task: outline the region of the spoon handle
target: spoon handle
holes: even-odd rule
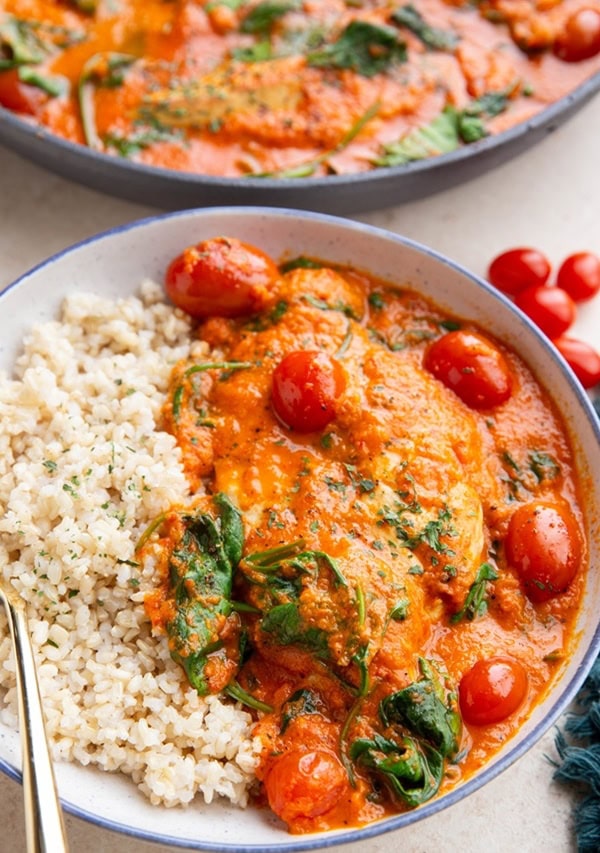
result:
[[[68,847],[45,730],[44,718],[38,685],[34,658],[26,619],[24,602],[16,595],[0,586],[0,600],[4,606],[12,639],[16,662],[18,702],[22,751],[22,768],[27,846],[27,853],[66,853]]]

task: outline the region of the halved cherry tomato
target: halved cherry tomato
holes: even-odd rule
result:
[[[524,311],[537,326],[550,338],[559,337],[572,325],[576,317],[576,307],[574,301],[565,291],[558,287],[540,285],[528,288],[518,294],[515,299],[515,304]]]
[[[346,376],[344,370],[338,361],[321,351],[301,351],[290,352],[274,369],[272,385],[272,402],[275,413],[284,425],[299,432],[310,432],[322,429],[335,418],[335,403],[346,387]]]
[[[526,671],[518,661],[505,657],[493,657],[477,661],[470,670],[463,675],[459,685],[459,701],[461,713],[466,723],[479,726],[491,725],[502,721],[516,711],[524,701],[528,688],[528,677]]]
[[[557,285],[569,294],[574,301],[585,301],[596,295],[600,290],[600,257],[590,252],[579,252],[567,257],[559,269],[557,275]]]
[[[499,349],[483,336],[474,332],[459,330],[447,333],[432,344],[425,354],[424,365],[433,375],[454,392],[470,407],[476,409],[485,409],[499,405],[509,398],[512,387],[510,370],[508,364]]]
[[[585,342],[567,336],[563,336],[553,340],[553,343],[569,364],[584,388],[590,388],[600,383],[600,354],[591,346]]]
[[[555,40],[553,48],[554,53],[557,57],[566,62],[578,62],[592,57],[600,52],[600,12],[592,8],[583,8],[572,14],[566,21],[564,27]]]
[[[15,112],[30,115],[35,115],[43,104],[48,100],[48,96],[40,88],[23,83],[19,78],[18,67],[0,72],[0,105]]]
[[[535,249],[525,247],[512,249],[498,255],[491,263],[488,270],[488,279],[496,288],[509,295],[515,295],[529,286],[545,284],[549,277],[551,269],[550,262],[542,253]]]
[[[260,250],[237,239],[220,237],[208,240],[187,248],[171,262],[166,272],[165,283],[167,293],[174,304],[196,318],[215,316],[235,317],[259,312],[271,301],[275,283],[279,277],[278,269],[272,260]]]
[[[533,602],[543,602],[566,591],[577,572],[581,557],[581,546],[580,533],[576,522],[568,507],[544,502],[532,502],[520,506],[513,514],[509,522],[505,543],[506,557],[509,565],[516,569],[523,583],[526,594]]]
[[[283,821],[290,822],[301,817],[314,818],[332,809],[348,787],[347,775],[338,758],[331,752],[324,750],[305,751],[295,749],[285,753],[275,761],[267,775],[264,784],[270,807]]]

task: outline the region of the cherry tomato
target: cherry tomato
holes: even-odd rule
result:
[[[600,382],[600,354],[590,345],[577,339],[563,336],[553,340],[553,343],[569,364],[584,388],[591,388]]]
[[[509,366],[499,349],[483,336],[474,332],[460,330],[447,333],[432,344],[426,352],[424,366],[441,382],[456,393],[465,404],[474,409],[490,408],[501,404],[509,398],[512,386]]]
[[[515,304],[524,311],[537,326],[550,338],[559,337],[572,325],[576,317],[576,307],[574,301],[565,291],[558,287],[551,287],[541,285],[528,288],[518,294],[515,299]]]
[[[600,52],[600,12],[591,8],[583,8],[572,14],[566,21],[564,27],[555,40],[553,48],[554,53],[557,57],[566,62],[578,62],[592,57]]]
[[[0,105],[12,111],[29,115],[35,115],[43,104],[48,100],[48,96],[41,89],[22,82],[19,78],[17,67],[0,73]]]
[[[277,267],[269,257],[258,249],[233,238],[220,237],[208,240],[187,248],[170,263],[165,276],[166,291],[173,303],[194,317],[221,316],[232,317],[251,314],[259,311],[270,301],[274,284],[279,276]]]
[[[285,753],[275,761],[267,775],[264,784],[270,807],[281,818],[288,823],[300,817],[314,818],[330,810],[338,801],[348,786],[346,773],[339,760],[333,753],[323,750],[306,752],[299,749],[295,749]]]
[[[496,288],[509,295],[515,295],[529,286],[544,284],[549,278],[551,266],[547,258],[538,250],[530,248],[515,248],[498,255],[491,263],[488,270],[488,279]]]
[[[466,723],[479,726],[491,725],[503,721],[518,709],[525,699],[528,689],[528,676],[522,665],[516,660],[505,657],[493,657],[477,661],[470,670],[463,675],[459,685],[459,702],[462,715]]]
[[[600,289],[600,257],[588,252],[580,252],[567,257],[559,269],[557,276],[557,285],[569,294],[574,301],[585,301],[596,295]]]
[[[577,572],[581,556],[581,544],[578,526],[568,507],[542,502],[532,502],[520,506],[511,516],[505,541],[505,550],[508,563],[517,571],[523,583],[526,594],[533,602],[542,602],[565,592]]]
[[[272,402],[275,413],[284,425],[299,432],[310,432],[322,429],[335,418],[335,403],[346,387],[346,375],[340,363],[322,351],[294,351],[285,356],[274,370],[272,385]]]

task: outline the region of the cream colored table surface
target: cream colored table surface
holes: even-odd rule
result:
[[[482,275],[491,257],[506,248],[524,244],[539,246],[555,262],[575,250],[590,249],[600,253],[600,101],[598,97],[565,126],[519,158],[459,188],[410,204],[356,218],[399,232],[442,251]],[[546,757],[553,752],[553,732],[549,732],[535,748],[488,786],[463,802],[411,827],[367,842],[335,848],[342,853],[383,853],[390,850],[405,853],[514,853],[550,853],[574,850],[570,828],[571,795],[552,781],[552,768]],[[154,213],[152,209],[101,195],[53,176],[0,147],[0,290],[34,264],[82,238],[131,220]],[[67,824],[71,850],[77,853],[165,853],[170,849],[101,829],[68,815]],[[25,850],[20,786],[0,773],[0,853],[19,853]],[[577,331],[600,348],[600,306],[588,306],[580,312]]]

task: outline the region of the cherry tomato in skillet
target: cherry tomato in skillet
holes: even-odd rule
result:
[[[462,715],[467,724],[482,726],[489,725],[503,721],[519,708],[527,695],[528,685],[528,676],[522,665],[516,660],[505,657],[493,657],[477,661],[472,668],[463,675],[459,685],[459,702]]]
[[[559,269],[557,275],[557,285],[569,294],[574,301],[584,301],[590,299],[600,291],[600,257],[590,252],[579,252],[567,257]]]
[[[341,364],[323,351],[293,351],[285,356],[274,370],[272,384],[272,403],[275,413],[284,425],[299,432],[310,432],[322,429],[335,418],[335,403],[346,387],[346,376]]]
[[[30,115],[35,115],[44,103],[48,100],[48,96],[40,88],[23,83],[19,78],[18,67],[0,72],[0,105],[15,112]]]
[[[512,387],[510,369],[503,355],[498,348],[480,334],[468,331],[459,330],[447,333],[432,344],[426,353],[423,366],[445,385],[456,393],[465,404],[474,409],[485,409],[499,405],[509,398]]]
[[[264,783],[267,796],[271,809],[286,822],[303,817],[314,818],[330,810],[337,802],[348,787],[346,772],[337,757],[332,753],[325,750],[316,750],[308,752],[296,749],[286,752],[276,760],[267,775]]]
[[[576,317],[576,307],[574,301],[565,291],[558,287],[542,286],[529,287],[518,294],[515,299],[515,304],[524,311],[537,326],[550,338],[559,337],[572,325]]]
[[[567,336],[563,336],[553,340],[553,343],[569,364],[584,388],[590,388],[600,383],[600,354],[591,346],[585,342]]]
[[[271,300],[274,285],[279,276],[278,268],[269,257],[258,249],[237,239],[218,237],[189,247],[171,262],[166,272],[165,283],[167,294],[174,304],[196,318],[211,316],[235,317],[257,313]]]
[[[600,12],[592,8],[583,8],[572,14],[566,21],[562,31],[558,35],[554,42],[553,51],[557,57],[566,62],[578,62],[592,57],[600,52]]]
[[[550,274],[551,266],[547,258],[538,250],[530,248],[515,248],[498,255],[491,263],[488,270],[488,279],[496,288],[509,295],[513,296],[529,286],[545,284]]]
[[[508,564],[516,570],[523,583],[526,595],[534,602],[542,602],[565,592],[577,572],[581,557],[581,542],[578,526],[568,507],[544,502],[531,502],[518,507],[510,518],[505,543],[505,551]]]

